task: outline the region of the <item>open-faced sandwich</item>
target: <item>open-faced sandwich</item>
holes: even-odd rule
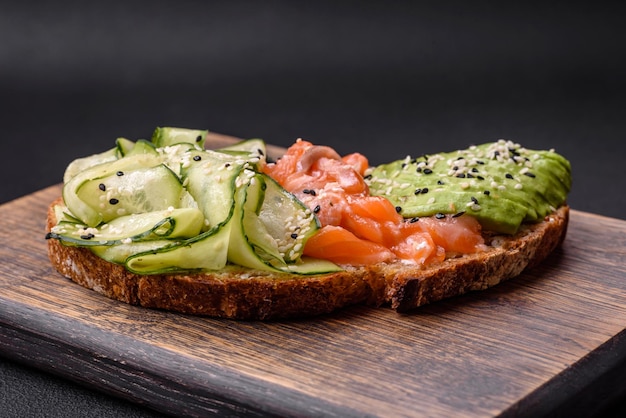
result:
[[[277,161],[268,161],[265,142],[254,138],[215,150],[205,149],[207,131],[165,127],[156,129],[150,141],[119,138],[112,150],[73,161],[66,169],[62,195],[49,206],[47,225],[48,250],[51,263],[62,275],[99,293],[130,304],[194,314],[241,319],[268,319],[323,314],[351,304],[387,305],[401,313],[437,300],[489,287],[517,275],[546,258],[565,238],[569,209],[565,201],[571,185],[570,163],[556,152],[530,150],[510,141],[501,140],[456,151],[412,157],[371,168],[366,157],[358,153],[341,156],[331,148],[298,139]]]

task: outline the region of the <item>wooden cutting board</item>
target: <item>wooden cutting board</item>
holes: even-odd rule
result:
[[[626,369],[626,222],[573,210],[566,242],[544,264],[490,290],[454,298],[401,315],[387,308],[352,307],[318,318],[264,323],[201,318],[129,306],[103,297],[60,276],[49,265],[44,237],[45,207],[60,194],[61,187],[56,185],[0,206],[0,354],[174,415],[205,416],[213,412],[222,415],[345,416],[534,416],[556,410],[583,414],[626,390],[623,375]],[[214,145],[230,139],[212,134]]]

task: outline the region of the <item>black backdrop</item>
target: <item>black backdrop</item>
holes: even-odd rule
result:
[[[260,137],[271,143],[287,146],[298,137],[337,148],[340,153],[362,151],[373,165],[410,155],[453,149],[505,137],[530,148],[554,148],[572,161],[575,180],[569,203],[575,209],[626,219],[624,170],[626,122],[625,8],[614,2],[587,3],[565,2],[397,2],[351,1],[336,2],[228,1],[126,1],[103,2],[0,2],[0,133],[2,151],[0,203],[59,182],[66,164],[74,158],[110,148],[118,135],[134,139],[149,137],[154,127],[167,125],[200,128],[242,137]],[[93,416],[147,413],[3,360],[0,364],[0,399],[11,412],[48,410],[50,416],[62,416],[66,408],[92,408]]]

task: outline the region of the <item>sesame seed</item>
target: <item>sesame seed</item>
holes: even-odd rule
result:
[[[445,184],[442,180],[438,180],[437,183],[439,185],[444,185]]]
[[[115,205],[119,203],[119,200],[115,198],[111,198],[109,201],[109,202],[111,205]]]
[[[124,174],[124,172],[122,171],[117,171],[116,174],[118,176],[123,176]]]
[[[472,202],[476,204],[477,204],[479,203],[477,199],[473,196],[472,195],[471,200]]]
[[[526,172],[523,174],[529,177],[534,178],[536,177],[535,174],[534,174],[530,172]]]
[[[199,134],[196,138],[196,142],[198,142],[198,143],[202,141],[202,136],[200,135]]]
[[[409,222],[411,223],[415,223],[415,222],[419,221],[419,217],[415,217],[411,218]]]
[[[435,214],[435,218],[440,219],[441,219],[445,218],[445,214],[444,214],[440,212],[439,212]]]
[[[466,213],[464,212],[466,211],[461,211],[457,213],[452,216],[454,218],[456,218],[461,216]]]
[[[293,239],[294,239],[298,238],[298,234],[297,233],[293,233],[289,236]]]
[[[95,237],[95,235],[91,233],[86,234],[82,235],[79,237],[84,240],[89,240]]]
[[[100,182],[99,186],[98,186],[101,191],[106,191],[106,187],[105,184],[101,183]]]
[[[196,154],[193,158],[194,161],[199,161],[201,160],[201,156],[197,155]]]
[[[395,209],[397,213],[400,213],[402,211],[402,207],[400,206],[396,206]]]
[[[314,209],[313,210],[314,213],[318,213],[321,209],[320,205],[316,205]]]
[[[483,194],[488,196],[489,194],[490,196],[490,191],[489,190],[485,190],[483,193]]]
[[[429,175],[427,174],[431,174],[434,172],[431,169],[427,168],[426,167],[423,171],[423,173]]]
[[[508,173],[506,173],[505,176],[507,179],[512,179],[514,178],[512,174]]]

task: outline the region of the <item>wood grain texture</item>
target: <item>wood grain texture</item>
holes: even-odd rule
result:
[[[624,386],[607,389],[597,382],[626,359],[626,265],[626,222],[572,210],[568,235],[562,247],[543,264],[495,288],[450,299],[402,315],[385,308],[352,307],[327,316],[303,320],[262,323],[202,318],[140,308],[110,300],[63,278],[49,265],[43,231],[47,205],[61,193],[57,185],[0,206],[0,353],[165,412],[180,415],[201,416],[209,413],[296,416],[461,416],[527,415],[575,405],[583,392],[593,394],[593,386],[618,393]]]

